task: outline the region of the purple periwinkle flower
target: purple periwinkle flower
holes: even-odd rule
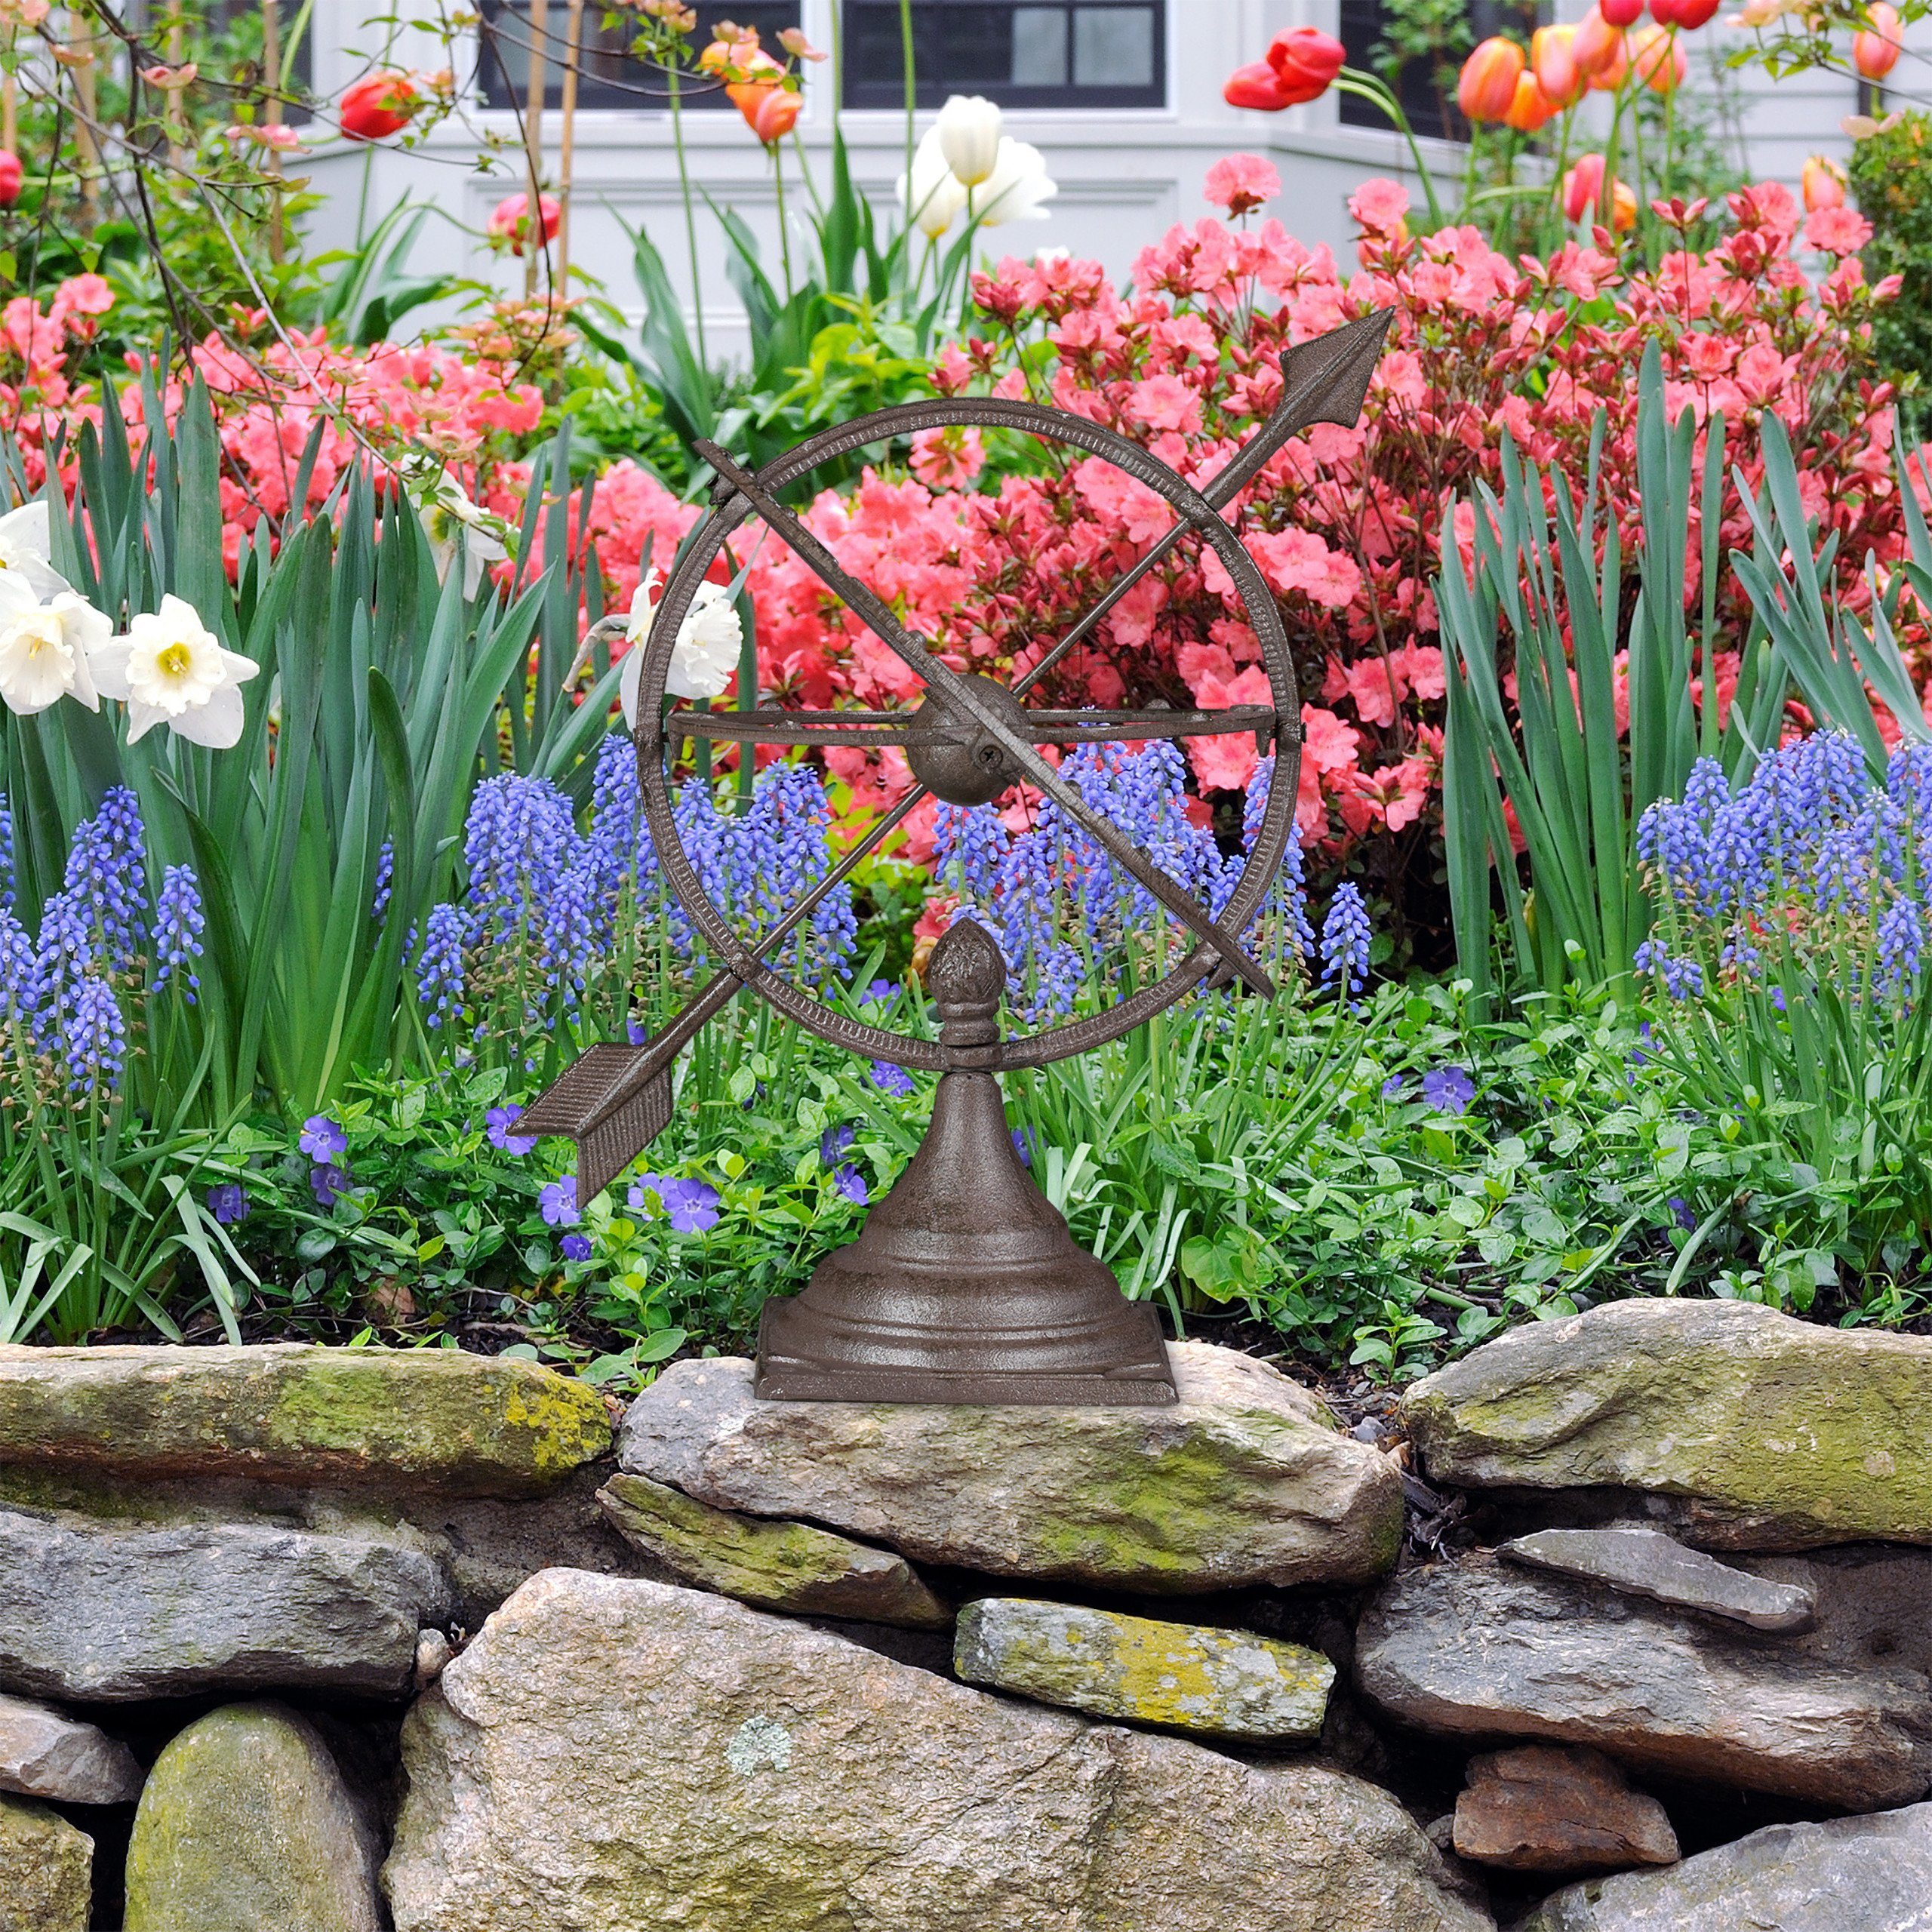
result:
[[[678,1232],[703,1232],[716,1225],[719,1217],[720,1195],[717,1189],[699,1180],[681,1180],[666,1182],[660,1190],[670,1226]]]
[[[1473,1081],[1466,1069],[1458,1065],[1449,1064],[1429,1070],[1421,1079],[1421,1096],[1425,1103],[1439,1112],[1459,1117],[1466,1114],[1475,1092]]]
[[[649,1196],[654,1192],[658,1195],[660,1203],[666,1183],[663,1176],[648,1173],[639,1177],[631,1184],[627,1194],[628,1204],[634,1210],[647,1213],[652,1210]]]
[[[839,1164],[835,1172],[834,1178],[839,1191],[850,1201],[860,1206],[866,1205],[869,1200],[869,1190],[866,1179],[857,1167],[849,1163]]]
[[[486,1138],[492,1146],[516,1156],[527,1155],[537,1144],[537,1137],[515,1134],[509,1131],[521,1115],[521,1108],[506,1106],[489,1109],[485,1115]]]
[[[869,1078],[875,1088],[890,1097],[902,1099],[914,1092],[915,1084],[910,1075],[903,1069],[891,1063],[882,1060],[874,1060],[870,1065]]]
[[[1687,1232],[1695,1230],[1697,1218],[1694,1212],[1683,1197],[1673,1196],[1669,1198],[1667,1204],[1678,1227]]]
[[[309,1181],[312,1193],[318,1206],[326,1210],[332,1206],[338,1196],[347,1190],[351,1180],[346,1170],[332,1161],[318,1161],[312,1165]]]
[[[540,1213],[546,1223],[553,1227],[573,1226],[578,1220],[576,1177],[566,1176],[544,1186],[538,1195]]]
[[[844,1123],[828,1129],[822,1134],[820,1146],[820,1158],[829,1167],[836,1164],[842,1154],[853,1146],[856,1137],[856,1128],[850,1123]]]
[[[863,1003],[888,1002],[895,999],[903,989],[900,983],[879,977],[868,983],[860,996]]]
[[[589,1259],[592,1251],[591,1243],[588,1238],[579,1234],[569,1234],[562,1237],[559,1243],[560,1253],[566,1261],[579,1263]]]
[[[1030,1144],[1030,1137],[1027,1130],[1023,1128],[1015,1128],[1011,1130],[1011,1140],[1015,1152],[1024,1167],[1030,1169],[1032,1164],[1032,1156]]]
[[[216,1221],[224,1225],[235,1225],[248,1219],[251,1204],[245,1188],[241,1183],[232,1182],[217,1184],[209,1190],[207,1198],[208,1208]]]
[[[298,1148],[318,1164],[333,1162],[346,1152],[347,1144],[346,1134],[341,1126],[329,1117],[319,1114],[310,1116],[305,1121],[298,1140]]]
[[[1406,1088],[1406,1075],[1398,1073],[1388,1077],[1381,1084],[1380,1093],[1383,1099],[1388,1101],[1395,1101],[1402,1099]]]

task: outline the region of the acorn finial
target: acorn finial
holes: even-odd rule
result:
[[[969,915],[957,919],[937,943],[928,963],[927,983],[942,1021],[940,1044],[952,1048],[987,1045],[998,1037],[997,1014],[1008,977],[1008,965],[995,941],[985,928]]]

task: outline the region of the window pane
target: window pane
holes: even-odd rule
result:
[[[1080,8],[1075,11],[1074,78],[1079,86],[1147,87],[1154,78],[1154,22],[1152,10],[1143,8]]]
[[[1033,6],[1017,8],[1014,17],[1011,82],[1020,86],[1064,85],[1066,79],[1067,24],[1066,13],[1058,7]]]

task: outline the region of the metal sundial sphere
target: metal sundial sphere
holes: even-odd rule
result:
[[[1297,788],[1300,706],[1279,607],[1222,512],[1287,439],[1318,421],[1352,425],[1358,417],[1389,318],[1377,312],[1285,352],[1282,398],[1267,421],[1213,481],[1198,489],[1139,445],[1078,415],[1000,398],[953,398],[887,408],[812,438],[754,475],[711,442],[694,446],[717,477],[709,515],[669,577],[645,648],[635,734],[645,810],[660,861],[690,919],[723,966],[676,1019],[645,1044],[593,1045],[521,1114],[517,1133],[568,1135],[577,1143],[580,1201],[608,1185],[670,1121],[672,1062],[703,1025],[744,987],[830,1043],[872,1060],[940,1072],[931,1124],[918,1150],[854,1242],[824,1259],[801,1294],[768,1303],[761,1324],[757,1390],[764,1398],[946,1403],[1164,1404],[1177,1399],[1156,1313],[1129,1301],[1104,1265],[1077,1246],[1017,1157],[995,1075],[1000,1069],[1039,1066],[1115,1039],[1201,984],[1241,981],[1264,998],[1276,989],[1237,937],[1261,905],[1284,857]],[[1023,779],[1038,788],[1195,935],[1195,945],[1174,969],[1103,1014],[1004,1038],[997,1017],[1008,969],[991,936],[969,917],[956,921],[931,953],[927,981],[941,1025],[937,1041],[903,1035],[837,1013],[774,971],[766,961],[927,795],[958,806],[986,803]],[[1161,495],[1176,513],[1172,526],[1011,686],[952,669],[782,504],[780,492],[828,459],[928,429],[963,425],[1013,429],[1105,459]],[[683,846],[674,817],[666,755],[687,737],[775,746],[903,746],[916,785],[780,919],[748,942],[709,897]],[[755,514],[923,681],[923,700],[911,709],[677,711],[667,731],[663,703],[673,648],[694,598],[732,533]],[[1235,586],[1259,644],[1271,703],[1208,711],[1029,709],[1023,700],[1190,531],[1214,548]],[[1212,915],[1060,776],[1039,746],[1194,737],[1248,731],[1278,757],[1264,816],[1235,893]]]

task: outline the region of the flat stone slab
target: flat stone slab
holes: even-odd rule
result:
[[[1666,1872],[1629,1873],[1572,1887],[1547,1900],[1517,1932],[1924,1932],[1932,1922],[1932,1805],[1920,1804],[1879,1815],[1772,1826],[1689,1859]]]
[[[1816,1617],[1816,1596],[1806,1587],[1764,1580],[1687,1546],[1659,1530],[1642,1525],[1620,1524],[1593,1529],[1553,1529],[1536,1533],[1501,1544],[1499,1553],[1512,1561],[1729,1620],[1770,1632],[1790,1632],[1810,1628]]]
[[[968,1567],[992,1576],[1092,1584],[1149,1594],[1202,1592],[1247,1586],[1363,1583],[1388,1570],[1398,1551],[1404,1516],[1400,1474],[1391,1457],[1342,1433],[1318,1400],[1266,1364],[1228,1349],[1180,1343],[1168,1350],[1181,1398],[1173,1407],[905,1406],[758,1401],[752,1393],[752,1364],[737,1358],[677,1363],[632,1406],[620,1437],[620,1465],[718,1507],[768,1517],[805,1518],[921,1561]]]
[[[88,1932],[91,1898],[92,1838],[39,1803],[0,1796],[0,1924],[8,1932]]]
[[[1435,1482],[1548,1489],[1611,1486],[1674,1500],[1697,1541],[1717,1549],[1796,1549],[1862,1540],[1932,1543],[1932,1339],[1813,1324],[1751,1303],[1656,1298],[1611,1303],[1572,1318],[1524,1324],[1415,1384],[1403,1398],[1401,1419]]]
[[[620,1474],[599,1492],[598,1500],[609,1521],[635,1547],[663,1562],[687,1582],[768,1611],[795,1614],[817,1614],[934,1629],[949,1627],[953,1614],[901,1557],[803,1524],[768,1521],[718,1509],[643,1476]]]
[[[146,1482],[169,1477],[250,1477],[304,1486],[328,1483],[421,1486],[457,1494],[512,1497],[540,1493],[608,1448],[611,1432],[603,1399],[592,1389],[535,1363],[446,1350],[277,1346],[0,1349],[0,1465],[115,1475]]]
[[[1918,1800],[1932,1784],[1932,1705],[1926,1697],[1932,1556],[1869,1546],[1814,1558],[1755,1559],[1768,1574],[1813,1589],[1819,1606],[1814,1631],[1775,1639],[1635,1597],[1521,1568],[1481,1552],[1402,1572],[1372,1598],[1357,1632],[1356,1681],[1371,1700],[1402,1720],[1442,1736],[1534,1739],[1595,1746],[1627,1765],[1860,1811]]]
[[[125,1932],[385,1932],[378,1884],[380,1853],[374,1830],[355,1804],[321,1737],[306,1720],[278,1704],[232,1705],[208,1715],[175,1737],[156,1761],[137,1811],[128,1857]]]
[[[69,1804],[104,1805],[132,1802],[139,1795],[144,1776],[131,1750],[94,1725],[72,1718],[45,1703],[0,1694],[0,1790]]]
[[[256,1524],[196,1524],[157,1529],[0,1512],[0,1687],[14,1692],[85,1702],[117,1702],[220,1690],[310,1689],[401,1697],[411,1684],[419,1629],[448,1618],[448,1591],[437,1564],[415,1549],[372,1538],[318,1534]]]
[[[1577,1873],[1672,1864],[1680,1857],[1678,1843],[1664,1809],[1654,1798],[1632,1790],[1619,1767],[1601,1752],[1578,1748],[1531,1746],[1474,1757],[1466,1768],[1467,1786],[1458,1798],[1454,1818],[1453,1847],[1460,1857],[1494,1868],[1525,1872]]]
[[[1316,1932],[1392,1926],[1406,1932],[1491,1932],[1489,1917],[1454,1894],[1442,1858],[1388,1794],[1352,1777],[1309,1764],[1254,1767],[1180,1739],[1135,1733],[983,1692],[876,1654],[811,1626],[673,1586],[554,1570],[532,1578],[497,1613],[405,1722],[407,1792],[386,1877],[398,1932],[628,1932],[674,1925],[684,1932]]]
[[[1155,1620],[1073,1606],[1026,1599],[995,1598],[969,1603],[961,1610],[955,1636],[955,1667],[963,1679],[1103,1717],[1230,1738],[1312,1743],[1320,1735],[1335,1671],[1319,1652],[1245,1632]]]

